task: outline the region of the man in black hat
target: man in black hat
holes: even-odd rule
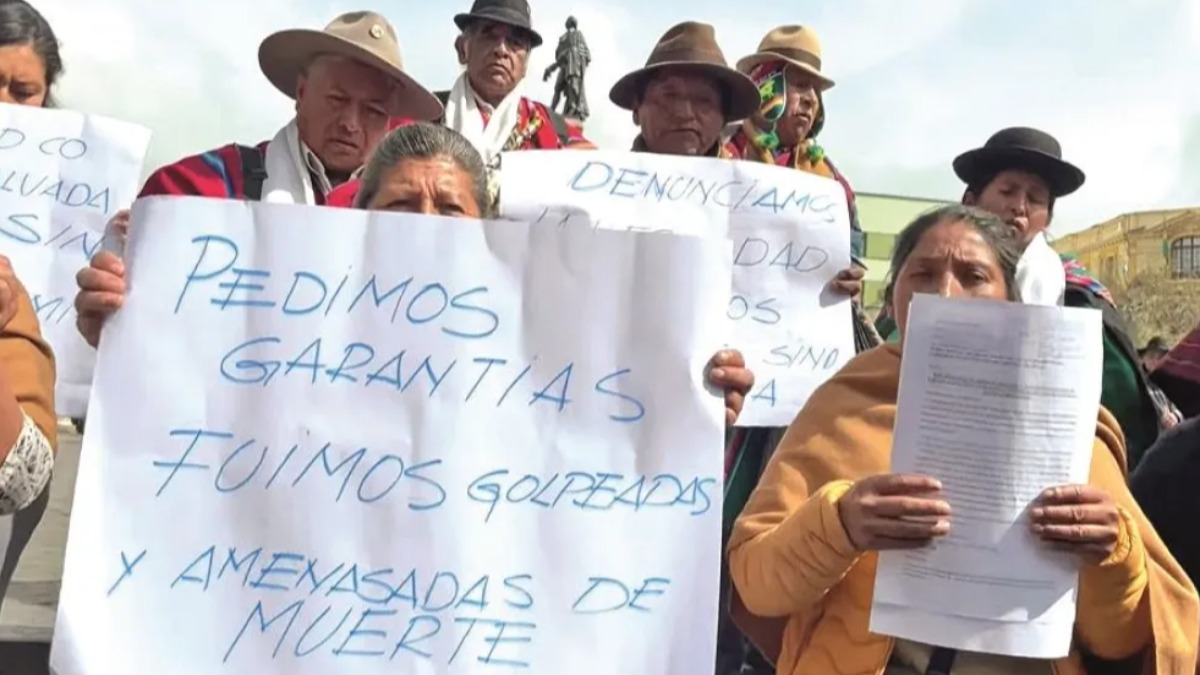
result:
[[[529,99],[522,92],[531,50],[542,44],[542,38],[532,27],[529,3],[525,0],[475,0],[469,12],[456,15],[453,20],[461,32],[455,43],[458,59],[466,69],[449,91],[439,93],[446,108],[445,124],[467,138],[482,155],[490,173],[491,192],[494,199],[498,181],[496,177],[501,152],[530,149],[595,148],[583,136],[579,126],[569,122],[543,104]]]

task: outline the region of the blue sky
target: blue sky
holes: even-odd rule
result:
[[[1067,157],[1083,167],[1089,178],[1082,191],[1059,203],[1054,230],[1062,235],[1126,211],[1200,204],[1200,92],[1194,66],[1200,61],[1200,0],[808,0],[804,2],[687,0],[531,0],[535,24],[549,44],[533,53],[534,94],[548,100],[551,88],[539,80],[567,14],[577,16],[596,60],[586,82],[593,113],[586,132],[603,147],[625,148],[635,133],[629,114],[608,104],[607,91],[618,76],[642,64],[657,38],[673,23],[689,19],[711,22],[730,62],[752,51],[762,35],[774,25],[801,22],[816,29],[824,42],[826,72],[839,83],[828,95],[829,121],[821,141],[858,190],[956,199],[962,189],[949,167],[953,155],[982,143],[991,132],[1009,125],[1036,125],[1060,137]],[[453,50],[453,14],[470,5],[399,0],[370,4],[355,0],[206,0],[183,3],[146,0],[42,0],[38,4],[59,34],[68,71],[60,95],[67,107],[121,117],[150,126],[156,132],[148,162],[155,165],[231,141],[254,142],[269,138],[290,116],[290,103],[266,82],[257,67],[257,44],[272,30],[305,26],[319,28],[340,12],[368,8],[384,13],[397,27],[407,68],[430,88],[446,88],[459,73]]]

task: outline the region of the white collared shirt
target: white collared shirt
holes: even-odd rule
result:
[[[315,187],[321,191],[322,195],[327,197],[336,186],[332,185],[322,161],[302,140],[300,144],[302,159],[304,164],[314,178],[316,183]],[[349,180],[358,179],[365,166],[361,166],[350,174]]]

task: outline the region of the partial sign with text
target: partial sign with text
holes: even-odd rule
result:
[[[80,416],[85,412],[96,354],[76,332],[74,306],[77,272],[102,248],[107,220],[120,209],[127,208],[137,195],[144,158],[150,139],[149,130],[131,123],[68,111],[0,104],[0,253],[9,257],[21,282],[26,286],[39,316],[44,336],[54,350],[57,363],[56,406],[61,415]]]
[[[738,426],[788,426],[812,392],[855,354],[849,299],[833,293],[828,286],[838,272],[850,266],[850,226],[845,191],[836,181],[781,167],[748,162],[609,151],[556,151],[506,153],[500,194],[502,216],[544,225],[673,233],[733,239],[733,289],[726,306],[734,347],[743,351],[757,382],[739,419]]]

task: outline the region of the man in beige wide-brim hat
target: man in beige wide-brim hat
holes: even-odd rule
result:
[[[232,144],[186,158],[154,171],[138,196],[177,195],[314,205],[324,205],[331,190],[359,174],[371,153],[388,132],[389,120],[401,116],[429,122],[442,116],[443,108],[435,96],[405,73],[396,33],[386,19],[371,11],[358,11],[339,15],[322,30],[293,29],[269,35],[260,46],[259,59],[264,75],[279,90],[295,100],[296,115],[270,141],[251,146]],[[80,292],[76,300],[78,329],[88,343],[97,345],[102,324],[120,306],[124,291],[124,267],[114,253],[105,250],[93,258],[88,269],[79,273]],[[129,210],[122,210],[109,223],[109,232],[120,236],[129,226]]]
[[[345,14],[336,18],[323,30],[301,29],[283,30],[270,35],[260,44],[259,61],[263,73],[276,88],[291,98],[296,98],[298,79],[317,56],[334,56],[346,58],[376,70],[394,82],[394,95],[388,103],[390,116],[426,120],[436,119],[442,112],[442,106],[435,96],[405,72],[397,35],[389,22],[378,14],[363,11]]]
[[[330,191],[357,174],[388,129],[390,119],[399,117],[433,121],[442,115],[442,106],[434,95],[405,72],[395,29],[383,16],[366,10],[341,14],[322,29],[288,29],[269,35],[259,46],[259,61],[263,74],[280,91],[295,101],[296,116],[269,141],[254,147],[233,144],[162,167],[149,178],[140,195],[189,195],[303,204],[324,204]]]

